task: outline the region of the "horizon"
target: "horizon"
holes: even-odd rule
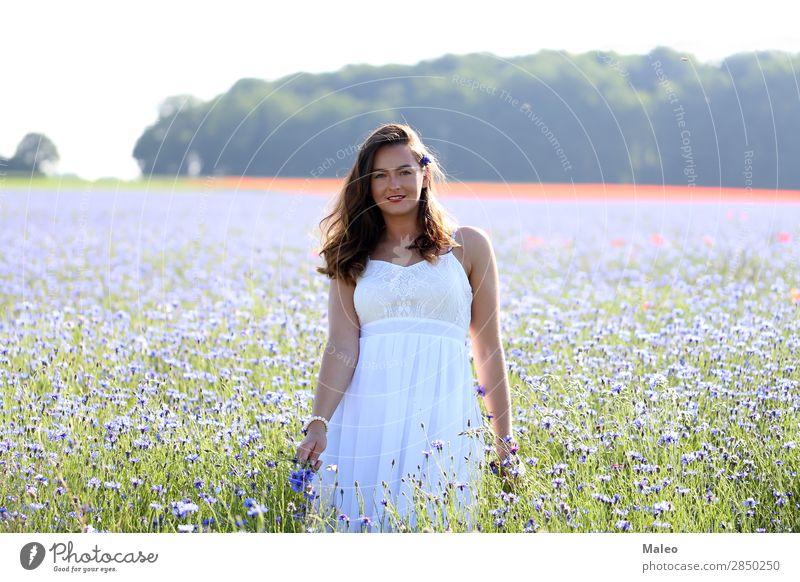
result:
[[[623,202],[704,203],[761,205],[800,204],[800,190],[717,186],[692,186],[671,184],[635,183],[598,183],[483,181],[452,180],[445,182],[436,194],[443,199],[511,200],[548,203]],[[275,176],[220,176],[174,177],[157,175],[152,177],[145,176],[129,180],[114,178],[103,178],[92,180],[68,176],[40,177],[31,178],[15,177],[6,178],[3,184],[8,191],[48,192],[83,192],[106,188],[114,193],[125,192],[170,193],[183,192],[271,194],[332,197],[340,190],[345,178],[319,178]]]

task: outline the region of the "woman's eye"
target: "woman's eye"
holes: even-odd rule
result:
[[[407,176],[412,174],[412,171],[408,169],[400,171],[402,172],[399,173],[404,176]]]
[[[374,174],[374,179],[381,179],[385,178],[385,174],[383,173],[376,173],[378,174]]]

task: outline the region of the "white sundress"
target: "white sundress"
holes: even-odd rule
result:
[[[329,423],[327,448],[320,456],[322,464],[316,478],[316,509],[336,521],[336,531],[379,532],[398,531],[389,513],[390,506],[415,529],[418,519],[413,503],[414,489],[426,491],[428,513],[434,521],[436,499],[452,499],[467,529],[472,528],[483,457],[482,419],[469,359],[468,330],[471,317],[472,290],[463,267],[450,250],[431,263],[424,260],[406,267],[372,259],[356,283],[354,302],[361,328],[358,361],[350,384]],[[439,503],[448,527],[448,509]]]

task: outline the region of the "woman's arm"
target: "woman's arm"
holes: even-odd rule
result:
[[[359,346],[360,326],[354,303],[355,286],[338,280],[332,280],[330,285],[328,310],[329,328],[328,340],[322,358],[317,388],[311,416],[318,415],[330,419],[342,398],[352,378],[359,355]]]
[[[332,280],[330,286],[328,311],[329,327],[328,340],[322,358],[318,381],[311,416],[321,416],[329,420],[338,406],[351,381],[359,355],[360,325],[354,304],[354,296],[355,286],[338,280]],[[298,461],[303,462],[307,459],[315,463],[315,470],[320,466],[319,456],[324,450],[327,444],[324,424],[316,420],[309,425],[306,437],[298,448],[297,455]]]
[[[459,231],[462,235],[464,254],[467,259],[470,283],[473,290],[472,310],[470,327],[473,355],[476,366],[479,384],[485,388],[485,402],[495,437],[495,448],[502,462],[508,454],[508,447],[501,439],[512,434],[512,425],[510,392],[500,332],[499,313],[499,281],[495,258],[491,243],[486,232],[472,227],[462,227]]]

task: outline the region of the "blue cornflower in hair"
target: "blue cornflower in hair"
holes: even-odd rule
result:
[[[423,155],[419,162],[422,167],[426,166],[430,164],[432,160],[426,155]]]

